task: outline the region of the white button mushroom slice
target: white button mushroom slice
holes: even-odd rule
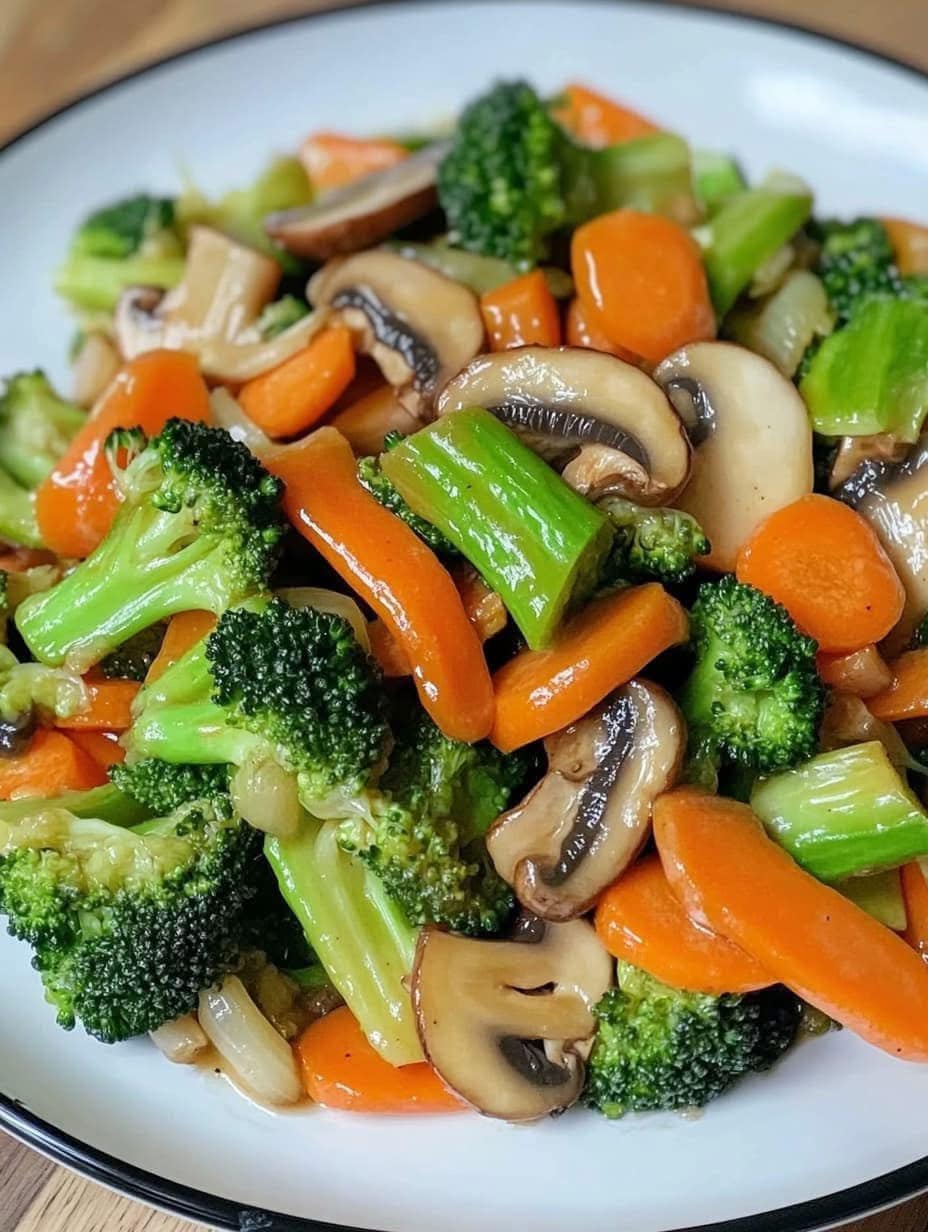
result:
[[[593,1008],[612,983],[613,964],[590,925],[581,919],[558,925],[525,919],[517,929],[520,940],[502,941],[477,940],[426,927],[420,937],[412,978],[412,996],[421,1043],[428,1060],[449,1087],[483,1114],[515,1122],[532,1121],[564,1110],[576,1101],[583,1086],[584,1064],[595,1030]]]
[[[619,492],[644,505],[668,503],[684,484],[689,473],[690,449],[684,426],[661,390],[643,371],[617,358],[591,349],[526,347],[479,357],[449,382],[437,401],[439,415],[478,405],[488,410],[520,434],[535,451],[562,470],[563,478],[580,493],[597,495],[607,491]]]
[[[317,307],[332,309],[354,334],[358,349],[372,356],[406,408],[422,418],[429,417],[436,393],[452,374],[469,362],[483,346],[484,328],[477,299],[469,289],[422,264],[386,250],[373,250],[330,262],[313,276],[308,287],[309,300]]]
[[[812,491],[813,483],[812,435],[806,408],[795,387],[769,361],[748,350],[729,343],[706,342],[687,345],[664,360],[653,373],[686,424],[694,450],[690,480],[674,504],[694,516],[712,544],[707,562],[719,570],[733,571],[738,550],[766,517]]]
[[[437,169],[448,148],[447,143],[434,143],[392,166],[365,176],[341,188],[327,193],[310,205],[272,214],[264,220],[265,230],[272,239],[293,253],[322,262],[336,255],[356,252],[378,243],[397,230],[426,215],[437,206]]]
[[[498,872],[514,889],[523,907],[548,920],[565,920],[582,915],[635,858],[650,831],[652,804],[657,795],[675,785],[685,748],[685,723],[666,691],[644,680],[633,680],[581,721],[545,740],[549,766],[547,774],[522,803],[502,815],[487,834],[487,846]]]

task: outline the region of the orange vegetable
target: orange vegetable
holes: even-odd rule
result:
[[[569,303],[566,316],[566,345],[592,349],[615,355],[628,362],[636,363],[637,358],[633,353],[615,345],[596,327],[590,323],[588,315],[580,299],[575,296]]]
[[[55,719],[55,726],[61,728],[120,732],[126,730],[132,724],[132,704],[141,686],[135,681],[119,679],[84,679],[88,695],[88,707],[71,717]]]
[[[881,220],[887,231],[893,250],[896,264],[903,275],[928,273],[928,226],[896,218],[883,218]]]
[[[688,623],[685,611],[658,583],[651,583],[595,599],[563,628],[550,649],[524,650],[498,670],[493,679],[496,693],[496,715],[491,740],[505,753],[562,729],[583,716],[614,689],[631,679],[659,654],[687,638]]]
[[[915,861],[901,868],[901,880],[907,919],[907,926],[904,936],[905,941],[920,953],[923,959],[928,959],[928,884],[923,867],[919,861]]]
[[[571,248],[572,271],[579,298],[591,326],[602,332],[614,346],[619,346],[654,364],[684,344],[715,337],[715,319],[699,248],[687,230],[669,219],[625,208],[596,218],[575,230]]]
[[[305,1091],[313,1101],[326,1107],[349,1111],[384,1115],[463,1112],[467,1107],[446,1088],[432,1068],[424,1061],[396,1068],[384,1060],[368,1041],[348,1007],[340,1007],[314,1022],[302,1033],[295,1046]]]
[[[94,758],[78,746],[63,732],[42,728],[35,732],[26,751],[13,757],[0,758],[0,801],[30,797],[52,797],[71,790],[85,790],[104,784],[107,780],[107,773]]]
[[[355,373],[355,358],[350,332],[343,326],[333,326],[317,334],[305,348],[275,368],[252,379],[239,390],[238,399],[244,411],[265,433],[275,438],[295,436],[305,432],[327,413],[350,383]]]
[[[928,1061],[928,965],[899,937],[848,899],[805,872],[770,838],[748,806],[685,787],[660,796],[654,805],[654,832],[661,859],[674,893],[691,916],[723,935],[755,957],[767,971],[812,1004],[871,1043],[903,1059]]]
[[[898,622],[905,602],[905,591],[871,524],[848,505],[824,495],[809,494],[767,517],[740,549],[735,567],[738,579],[761,590],[786,607],[800,629],[817,640],[821,650],[831,653],[854,651],[883,639]]]
[[[542,272],[537,269],[483,294],[480,301],[482,315],[492,351],[500,351],[517,347],[533,345],[556,348],[561,343],[561,327],[558,306]]]
[[[713,995],[744,992],[765,987],[774,982],[757,961],[726,939],[691,920],[673,894],[657,853],[652,852],[635,863],[600,898],[595,915],[596,931],[605,948],[615,957],[638,966],[659,980],[672,986]]]
[[[378,663],[385,676],[392,678],[404,677],[411,674],[410,664],[396,640],[392,635],[383,620],[375,619],[368,624],[368,631],[371,647],[371,652]]]
[[[55,557],[53,553],[39,549],[33,549],[21,547],[15,547],[0,553],[0,572],[7,573],[21,573],[40,566],[54,563]]]
[[[928,648],[908,651],[889,663],[893,676],[893,681],[887,689],[869,699],[868,708],[876,718],[893,722],[900,720],[928,717]]]
[[[326,191],[343,186],[366,175],[393,165],[408,157],[408,151],[400,144],[388,139],[364,139],[331,132],[320,132],[307,136],[300,149],[300,160],[314,188],[320,191]]]
[[[408,659],[422,704],[437,724],[449,737],[470,742],[485,737],[491,728],[494,707],[493,690],[479,639],[469,622],[452,579],[431,550],[405,524],[377,502],[357,480],[355,459],[349,444],[336,430],[327,426],[298,443],[267,454],[265,464],[285,482],[284,508],[295,529],[314,545],[340,575],[359,593],[382,619]]]
[[[817,656],[818,671],[823,682],[839,692],[866,699],[884,691],[892,682],[892,672],[876,647],[871,644],[853,652],[841,654],[826,654],[820,652]]]
[[[217,622],[216,616],[209,612],[196,610],[180,613],[171,618],[158,653],[150,665],[146,677],[146,684],[155,681],[189,650],[212,631]]]
[[[55,552],[66,557],[86,557],[106,535],[118,510],[119,499],[103,447],[114,428],[139,426],[150,435],[156,434],[171,417],[211,422],[208,392],[194,357],[179,351],[157,350],[142,355],[126,364],[103,394],[55,467],[36,492],[36,514],[43,541]]]
[[[385,437],[388,432],[398,431],[407,436],[422,425],[399,401],[393,388],[387,385],[382,385],[336,413],[331,420],[331,424],[346,437],[355,453],[360,456],[380,454],[383,450]]]
[[[653,122],[638,113],[579,83],[571,82],[563,91],[563,102],[554,109],[554,116],[579,142],[594,148],[601,148],[662,131]]]
[[[123,762],[127,752],[119,742],[118,734],[114,732],[91,730],[73,730],[68,733],[70,739],[104,769]]]

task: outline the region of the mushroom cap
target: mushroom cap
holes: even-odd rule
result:
[[[477,405],[491,411],[548,460],[563,465],[563,476],[578,492],[595,495],[614,490],[642,504],[668,503],[684,484],[689,473],[690,449],[684,426],[662,391],[643,371],[613,356],[586,348],[525,347],[477,357],[444,387],[436,404],[440,415]]]

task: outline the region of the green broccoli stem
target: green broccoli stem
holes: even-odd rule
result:
[[[23,488],[4,470],[0,468],[0,539],[15,545],[41,549],[43,543],[36,519],[33,493]]]
[[[576,224],[611,210],[629,208],[664,214],[685,221],[693,221],[696,209],[692,191],[691,160],[689,147],[683,139],[670,133],[660,133],[639,138],[601,149],[591,149],[566,141],[563,153],[564,176],[568,218]]]
[[[410,997],[404,983],[412,968],[418,931],[407,923],[399,906],[389,898],[378,879],[362,862],[338,846],[335,825],[306,816],[299,834],[294,839],[266,838],[265,853],[277,877],[283,896],[303,927],[307,940],[374,1047],[394,1066],[422,1060]]]
[[[139,714],[156,706],[180,706],[186,703],[208,699],[212,694],[213,683],[206,651],[206,636],[172,664],[154,680],[146,683],[136,699],[135,712]]]
[[[123,291],[129,286],[152,286],[168,290],[177,285],[183,276],[185,261],[182,256],[155,256],[135,255],[122,260],[74,253],[70,256],[56,274],[54,284],[57,293],[82,309],[108,312],[114,309]]]
[[[231,764],[240,766],[250,761],[271,758],[273,753],[268,742],[242,728],[230,726],[224,709],[210,700],[198,700],[175,705],[145,705],[138,714],[131,729],[131,752],[135,759],[153,758],[175,764],[184,764],[193,761],[197,764]]]
[[[550,641],[567,609],[591,593],[612,539],[608,519],[563,482],[557,474],[490,413],[477,408],[446,415],[383,455],[382,470],[414,511],[438,528],[480,572],[492,588],[498,592],[531,647],[542,647]]]
[[[69,791],[47,800],[33,797],[11,800],[0,801],[0,827],[5,823],[12,825],[23,819],[37,814],[51,807],[64,810],[77,817],[105,821],[114,826],[133,827],[144,821],[149,812],[145,808],[112,784],[106,784],[84,791]]]
[[[714,216],[709,227],[709,240],[704,259],[712,298],[717,314],[722,318],[749,284],[755,272],[785,244],[810,217],[813,196],[794,181],[781,181],[772,177],[766,184],[743,192],[729,199]]]

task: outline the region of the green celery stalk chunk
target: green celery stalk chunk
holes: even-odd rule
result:
[[[713,151],[695,150],[692,155],[693,163],[693,180],[696,196],[708,213],[712,214],[730,199],[746,189],[747,184],[736,160],[731,156]]]
[[[751,806],[773,839],[786,849],[802,867],[821,880],[831,882],[896,867],[928,853],[928,816],[890,761],[884,745],[876,740],[817,755],[794,769],[761,781],[751,794]]]
[[[415,512],[440,529],[499,594],[532,649],[548,645],[565,613],[593,590],[612,538],[608,517],[571,489],[552,469],[488,411],[477,408],[448,413],[381,456],[383,471]]]
[[[907,915],[900,877],[899,869],[891,869],[876,874],[848,879],[835,887],[864,911],[893,931],[902,932],[907,928]]]
[[[658,213],[691,223],[699,213],[693,194],[691,153],[688,144],[679,136],[669,133],[656,133],[597,150],[569,145],[564,153],[565,179],[568,189],[568,215],[578,223],[619,208],[629,208]]]
[[[928,409],[928,305],[914,301],[887,297],[868,300],[855,311],[846,326],[828,337],[815,355],[800,387],[816,432],[826,435],[867,435],[890,432],[906,442],[917,440]]]
[[[744,191],[728,200],[710,221],[704,259],[712,300],[719,317],[723,317],[750,283],[755,272],[783,246],[810,217],[813,200],[811,192],[802,190],[798,181],[770,178],[765,184]]]

